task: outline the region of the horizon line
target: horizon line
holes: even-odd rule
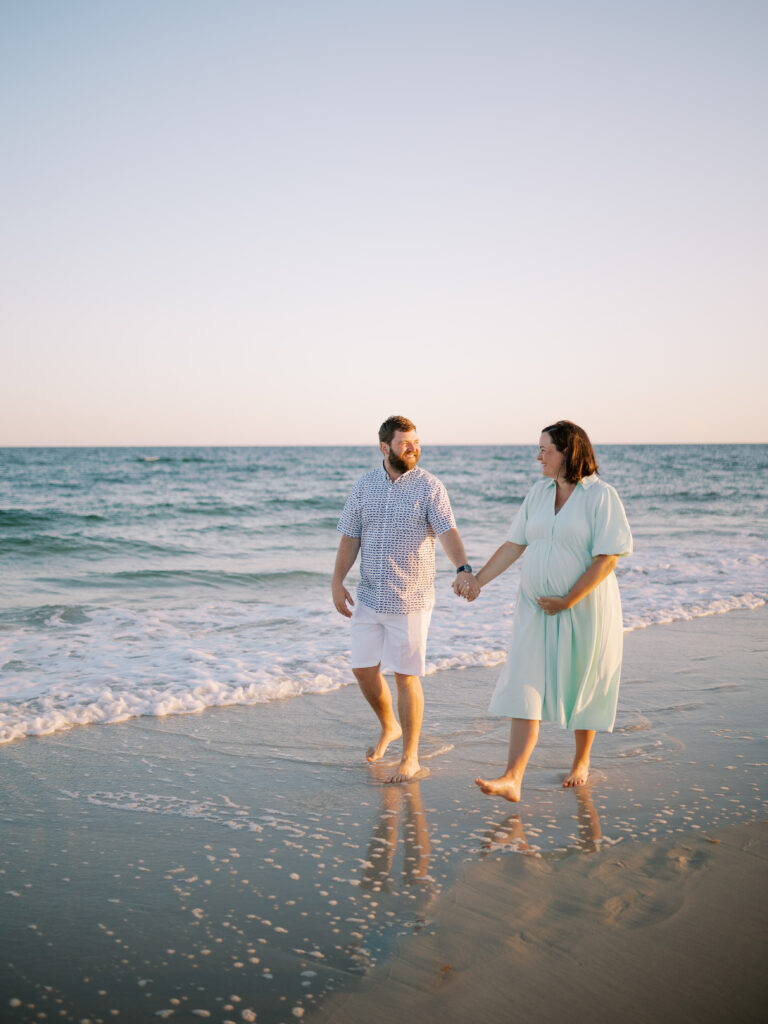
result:
[[[108,449],[229,448],[356,448],[377,447],[377,443],[372,441],[347,444],[332,444],[320,442],[299,443],[287,442],[243,443],[183,443],[179,442],[167,443],[112,443],[104,444],[84,443],[62,444],[0,444],[0,450],[69,449]],[[767,445],[767,441],[594,441],[592,445],[609,446],[725,446],[730,445],[753,446]],[[537,447],[533,442],[430,442],[426,447],[459,447],[463,448],[480,447]]]

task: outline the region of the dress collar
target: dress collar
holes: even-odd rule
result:
[[[591,475],[584,477],[579,481],[579,485],[586,489],[590,488],[599,482],[598,474],[591,474]]]
[[[593,486],[599,482],[599,478],[596,473],[585,477],[578,481],[577,486],[587,489]],[[553,478],[547,478],[547,486],[553,486],[557,483]]]

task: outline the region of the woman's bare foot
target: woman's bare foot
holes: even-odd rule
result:
[[[428,770],[422,769],[417,758],[402,758],[397,770],[391,777],[386,780],[389,783],[397,783],[408,782],[418,778],[423,778],[430,774]]]
[[[366,752],[367,762],[372,763],[382,758],[390,742],[399,738],[402,734],[402,728],[397,724],[390,728],[382,730],[377,744],[368,748]]]
[[[567,788],[575,787],[584,785],[588,781],[589,773],[589,759],[581,761],[574,761],[571,771],[564,779],[562,785]]]
[[[485,834],[482,843],[481,855],[486,854],[499,847],[511,845],[521,852],[526,852],[531,849],[527,842],[519,813],[515,812],[507,817],[504,821],[488,830]]]
[[[500,796],[511,802],[519,802],[521,795],[521,782],[506,775],[495,779],[487,780],[477,777],[474,782],[485,794]]]

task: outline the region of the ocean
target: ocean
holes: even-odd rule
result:
[[[329,596],[339,514],[354,479],[377,464],[379,452],[371,447],[100,448],[0,449],[0,743],[53,733],[77,725],[106,724],[144,715],[163,716],[328,692],[354,682],[348,667],[348,623],[335,612]],[[759,482],[768,467],[768,445],[612,445],[597,448],[601,476],[622,496],[635,539],[635,553],[617,567],[626,631],[763,605],[768,598],[768,503]],[[426,447],[419,463],[446,484],[470,560],[478,568],[499,544],[528,488],[541,476],[534,446]],[[503,662],[517,587],[518,566],[490,585],[472,606],[456,599],[450,589],[454,570],[437,544],[436,603],[428,652],[428,672]]]

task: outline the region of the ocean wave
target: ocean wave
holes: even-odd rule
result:
[[[753,610],[766,604],[766,597],[756,594],[748,593],[715,599],[705,603],[672,604],[656,609],[624,616],[625,632],[647,628],[651,626],[670,624],[676,622],[708,617],[740,610]]]
[[[159,555],[163,557],[175,555],[188,555],[196,550],[193,546],[181,547],[177,545],[161,545],[133,538],[109,536],[100,537],[86,536],[81,533],[65,534],[53,534],[35,533],[24,536],[8,537],[2,538],[2,551],[0,555],[0,565],[5,557],[14,555],[37,559],[44,559],[54,555],[72,555],[87,558],[97,555],[129,554],[135,556]]]
[[[43,736],[85,725],[118,723],[142,716],[160,717],[198,713],[212,707],[259,704],[294,697],[307,693],[320,694],[329,692],[354,680],[336,672],[336,679],[323,673],[315,674],[308,672],[299,677],[286,675],[240,684],[211,679],[185,687],[181,685],[124,687],[104,684],[95,692],[33,698],[14,704],[0,701],[0,745],[29,736]]]
[[[348,667],[348,626],[332,608],[329,584],[337,540],[336,521],[355,478],[379,462],[375,445],[368,448],[222,449],[0,450],[0,552],[0,660],[5,738],[142,715],[189,713],[220,703],[254,703],[354,683]],[[763,605],[768,598],[768,555],[765,501],[754,493],[754,475],[768,448],[756,446],[617,447],[599,451],[606,478],[623,497],[635,536],[635,554],[616,568],[627,631]],[[540,473],[530,447],[429,448],[422,463],[446,482],[473,565],[502,541],[517,503]],[[514,609],[518,565],[483,591],[481,600],[469,606],[451,594],[452,569],[438,549],[437,600],[430,631],[428,671],[499,665],[504,660]]]
[[[151,590],[159,585],[183,589],[191,586],[213,588],[236,587],[269,587],[280,586],[290,583],[306,583],[310,581],[325,580],[325,574],[302,570],[277,571],[264,573],[227,571],[220,569],[174,569],[149,568],[143,569],[120,570],[110,573],[91,572],[74,581],[68,578],[49,578],[42,581],[59,587],[80,586],[118,589],[130,584]]]
[[[58,527],[69,524],[79,525],[105,521],[105,517],[97,513],[80,513],[59,509],[40,509],[8,508],[0,510],[0,530],[11,529],[27,529],[44,525],[54,525]]]
[[[202,500],[193,504],[186,503],[160,502],[145,506],[139,510],[140,518],[162,517],[166,519],[170,516],[176,519],[183,519],[188,516],[253,516],[257,514],[256,506],[252,504],[227,503],[220,500],[211,501]]]
[[[59,623],[70,625],[80,625],[90,621],[87,606],[79,604],[43,604],[38,606],[0,610],[0,630],[7,631],[20,628],[27,629],[32,629]],[[2,653],[2,645],[0,645],[0,653]]]
[[[195,456],[156,456],[145,455],[136,457],[135,461],[139,463],[150,464],[168,464],[209,463],[217,461],[199,455]]]
[[[335,510],[337,520],[341,510],[338,497],[334,495],[318,495],[312,496],[302,495],[287,497],[273,497],[268,500],[268,506],[278,509],[287,508],[296,508],[297,510],[316,509],[322,510],[331,509]]]
[[[79,725],[118,723],[139,716],[157,717],[197,713],[214,706],[249,705],[328,692],[355,682],[349,668],[347,625],[329,613],[301,618],[300,608],[273,610],[233,603],[180,609],[107,609],[76,605],[36,608],[14,632],[7,622],[0,634],[0,658],[4,699],[0,704],[0,743],[58,732]],[[488,609],[488,620],[480,624],[468,605],[459,605],[459,613],[436,611],[430,636],[427,676],[445,670],[497,667],[504,663],[513,605],[501,599]],[[624,628],[629,631],[765,605],[765,597],[748,594],[703,604],[669,605],[652,613],[627,615]]]

